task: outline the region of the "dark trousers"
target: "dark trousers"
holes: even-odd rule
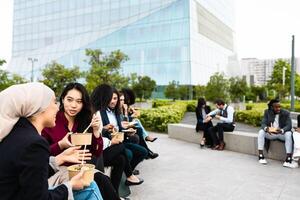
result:
[[[204,137],[206,142],[204,143],[207,145],[212,145],[213,143],[210,132],[209,133],[209,128],[213,127],[213,126],[212,122],[204,123],[200,123],[198,122],[196,126],[196,131],[199,132],[197,131],[202,130],[203,132],[203,139]]]
[[[111,182],[110,178],[100,172],[98,172],[94,174],[94,179],[98,186],[102,196],[104,200],[119,200],[119,197],[116,191]]]
[[[125,148],[123,144],[118,144],[110,146],[103,151],[103,158],[104,166],[111,166],[113,167],[111,175],[111,180],[112,184],[117,192],[119,187],[122,176],[123,170],[126,175],[126,177],[128,177],[132,175],[132,169],[125,151]]]
[[[147,156],[149,153],[150,151],[151,153],[151,151],[148,146],[145,140],[143,135],[143,131],[142,129],[138,127],[137,129],[136,127],[137,132],[136,134],[138,135],[139,139],[139,145],[140,145],[145,148],[148,152]]]
[[[217,125],[209,128],[208,130],[211,136],[213,143],[213,145],[218,145],[221,143],[219,142],[224,142],[224,131],[228,132],[232,132],[234,130],[235,126],[231,123],[217,123]],[[218,132],[218,136],[217,134]]]
[[[130,164],[133,170],[136,166],[147,157],[148,153],[147,149],[138,144],[128,143],[124,143],[125,147],[131,151],[127,151],[132,153],[132,156],[128,156],[133,158],[132,159],[130,163]]]

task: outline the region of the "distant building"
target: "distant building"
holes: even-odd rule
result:
[[[35,59],[33,72],[35,77],[39,76],[42,68],[53,60],[68,67],[76,65],[83,70],[88,70],[89,66],[86,61],[85,48],[100,49],[106,53],[119,49],[130,57],[129,61],[122,64],[122,74],[127,75],[133,73],[149,76],[155,80],[158,85],[166,85],[173,80],[186,85],[207,84],[210,76],[216,72],[223,72],[228,75],[236,70],[231,68],[237,63],[228,60],[230,56],[234,55],[234,0],[94,0],[14,0],[13,41],[12,59],[8,69],[30,79],[33,59]],[[228,71],[228,65],[229,61],[234,63]]]
[[[242,75],[246,76],[247,83],[251,84],[252,85],[262,85],[266,84],[270,80],[274,67],[275,62],[279,59],[267,59],[247,58],[243,58],[240,63],[242,71]],[[295,62],[296,72],[300,74],[300,59],[296,57]],[[289,58],[280,58],[290,63],[291,63],[291,59]]]

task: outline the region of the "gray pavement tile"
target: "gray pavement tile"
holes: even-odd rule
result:
[[[233,200],[237,199],[241,200],[260,199],[266,200],[270,199],[300,199],[300,169],[290,169],[282,167],[282,162],[272,160],[265,166],[259,164],[256,156],[254,156],[227,151],[220,152],[207,149],[202,149],[197,145],[169,138],[164,134],[150,133],[159,138],[156,142],[148,144],[153,151],[160,154],[159,158],[152,160],[146,160],[137,167],[141,173],[140,177],[145,179],[143,185],[131,187],[132,194],[129,196],[133,200],[196,200],[228,199]]]

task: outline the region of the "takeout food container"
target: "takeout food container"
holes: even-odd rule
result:
[[[124,133],[120,132],[113,132],[115,133],[111,133],[112,138],[116,138],[118,141],[123,142],[124,140]]]
[[[268,130],[269,128],[269,132],[273,133],[277,133],[277,128],[273,127],[269,127]]]
[[[74,145],[91,145],[92,139],[92,133],[75,133],[70,135],[71,139],[71,143]]]
[[[69,176],[69,180],[73,177],[77,175],[81,170],[83,168],[84,171],[83,176],[82,178],[85,183],[90,184],[94,179],[94,173],[95,165],[91,164],[86,164],[80,165],[82,164],[75,164],[77,165],[72,165],[68,167],[67,166]]]

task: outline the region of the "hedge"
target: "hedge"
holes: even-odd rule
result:
[[[187,103],[181,102],[177,102],[170,105],[163,106],[156,108],[141,110],[141,114],[139,118],[143,125],[147,130],[162,132],[166,132],[168,124],[173,123],[179,123],[182,119],[186,111],[187,105]]]
[[[189,101],[187,104],[187,112],[195,112],[196,108],[196,102],[194,101]]]
[[[263,116],[263,112],[256,110],[244,110],[242,111],[236,111],[235,114],[235,121],[240,122],[241,122],[255,126],[260,126]]]
[[[288,103],[281,103],[281,107],[285,109],[290,110],[290,104]],[[300,112],[300,105],[299,104],[295,104],[294,108],[295,106],[295,112]]]
[[[152,103],[152,108],[157,108],[163,106],[170,105],[175,103],[173,100],[173,102],[169,100],[154,100]]]

